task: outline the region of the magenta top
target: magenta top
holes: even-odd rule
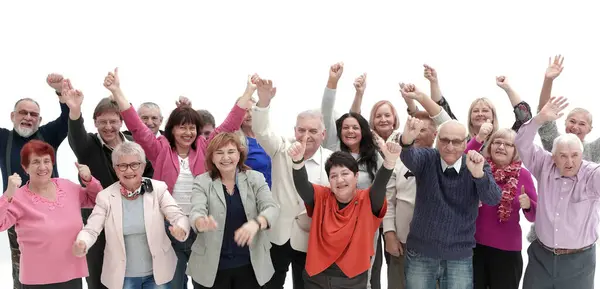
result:
[[[490,206],[483,204],[479,208],[478,218],[476,220],[476,227],[475,238],[477,243],[483,245],[507,251],[522,251],[522,231],[520,225],[520,216],[519,211],[521,210],[518,196],[523,185],[526,193],[531,200],[531,206],[529,210],[523,212],[527,220],[531,222],[535,222],[535,217],[537,205],[537,195],[532,176],[528,170],[522,167],[520,173],[517,186],[517,192],[512,204],[512,211],[508,220],[501,222],[498,216],[498,209],[499,205],[494,206]],[[483,144],[476,141],[476,138],[472,138],[468,143],[466,151],[473,150],[480,151]],[[501,190],[503,188],[499,183]]]

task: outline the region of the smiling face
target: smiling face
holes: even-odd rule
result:
[[[438,137],[437,144],[437,148],[440,153],[442,159],[449,165],[453,165],[458,159],[462,157],[464,151],[466,146],[466,128],[458,122],[454,121],[449,121],[442,126],[439,132]]]
[[[575,111],[570,113],[565,121],[565,132],[575,134],[582,142],[585,137],[592,129],[590,117],[588,112],[580,110],[581,111]]]
[[[53,164],[51,156],[47,154],[43,155],[38,155],[34,153],[30,155],[29,161],[30,159],[28,167],[23,167],[25,171],[29,176],[32,183],[43,183],[48,181],[51,179],[53,170]]]
[[[502,137],[498,137],[493,140],[490,144],[490,155],[493,162],[499,166],[503,167],[510,164],[513,160],[515,156],[516,152],[514,141],[514,138],[511,139]]]
[[[40,110],[39,106],[34,102],[26,99],[19,101],[14,110],[11,114],[11,121],[13,122],[13,126],[16,132],[23,137],[27,138],[35,133],[38,129],[41,121]]]
[[[308,116],[298,116],[295,131],[295,140],[300,141],[303,139],[304,135],[308,135],[307,140],[306,148],[306,152],[315,152],[321,145],[324,139],[325,135],[324,125],[319,117]]]
[[[493,121],[494,117],[493,110],[484,100],[480,99],[481,100],[476,100],[471,109],[470,114],[470,122],[472,126],[478,129],[482,124],[486,122],[488,119]],[[478,133],[478,130],[472,133]]]
[[[333,192],[337,200],[343,203],[348,203],[354,196],[357,186],[358,177],[358,173],[354,174],[351,170],[344,166],[332,166],[329,172],[329,179],[331,191]]]
[[[157,134],[164,118],[161,115],[160,110],[156,108],[145,106],[141,106],[138,111],[138,114],[143,123],[155,134]]]
[[[213,163],[219,171],[221,175],[229,174],[236,171],[238,164],[240,160],[240,153],[237,147],[234,143],[230,142],[219,148],[213,152],[212,159]]]
[[[347,117],[342,123],[341,136],[341,140],[345,145],[349,147],[352,152],[357,153],[360,148],[360,143],[362,139],[362,135],[361,128],[357,119],[353,117]]]
[[[386,103],[384,103],[377,108],[373,117],[373,127],[376,132],[381,136],[390,135],[394,129],[394,124],[396,120],[394,113],[390,105]]]
[[[119,157],[117,162],[114,166],[115,171],[121,184],[126,188],[131,191],[135,190],[141,185],[143,172],[144,172],[145,164],[138,155],[124,155]]]
[[[172,132],[177,146],[183,148],[188,148],[193,144],[196,139],[197,133],[195,124],[188,123],[186,124],[182,124],[173,127]]]
[[[120,117],[117,113],[113,112],[106,112],[97,116],[94,123],[96,127],[101,138],[107,143],[111,143],[116,140],[120,136],[120,132],[122,125],[122,121]]]

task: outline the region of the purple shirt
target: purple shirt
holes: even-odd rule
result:
[[[540,125],[536,123],[534,118],[519,129],[515,142],[516,146],[524,165],[530,170],[538,182],[538,209],[536,215],[536,232],[540,241],[548,247],[566,249],[579,249],[595,243],[598,237],[597,228],[599,224],[600,198],[600,165],[583,160],[577,175],[573,177],[562,177],[552,158],[551,153],[533,143],[535,135]]]

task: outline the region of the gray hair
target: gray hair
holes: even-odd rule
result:
[[[563,134],[554,139],[552,150],[552,155],[555,155],[558,146],[561,145],[565,145],[569,146],[573,145],[577,145],[583,154],[584,149],[583,144],[579,138],[575,134],[569,133],[567,134]]]
[[[145,102],[139,105],[138,111],[145,107],[145,108],[152,109],[157,109],[161,118],[163,117],[162,114],[160,107],[155,103],[153,102]]]
[[[316,118],[320,120],[320,129],[324,131],[325,127],[323,116],[320,110],[314,109],[312,110],[307,110],[302,112],[297,115],[297,121],[301,119],[308,118]]]
[[[568,119],[570,117],[574,114],[581,113],[586,115],[590,126],[592,125],[592,114],[586,109],[577,107],[577,108],[572,109],[568,114],[566,118]]]
[[[439,138],[440,133],[442,129],[446,126],[450,124],[454,124],[459,125],[459,126],[464,128],[465,130],[465,134],[464,139],[468,138],[469,134],[469,133],[465,125],[464,125],[458,121],[453,119],[451,119],[444,122],[440,125],[439,126],[437,130],[437,137],[435,138]]]
[[[139,161],[146,164],[146,158],[145,153],[143,149],[138,143],[132,142],[127,141],[122,143],[115,148],[112,153],[111,157],[113,165],[117,164],[120,157],[125,156],[129,156],[134,155],[139,157]]]
[[[22,98],[17,101],[14,106],[14,109],[12,110],[16,110],[17,107],[20,102],[25,101],[29,101],[35,103],[38,107],[39,109],[40,107],[40,106],[38,102],[31,98],[25,97],[27,98]]]

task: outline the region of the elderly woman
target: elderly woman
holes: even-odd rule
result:
[[[185,214],[189,215],[191,208],[191,194],[194,176],[195,177],[205,172],[205,154],[208,143],[215,135],[223,131],[234,132],[240,128],[246,109],[250,107],[250,100],[256,88],[257,75],[248,78],[245,91],[222,124],[214,129],[206,139],[201,133],[202,123],[199,115],[191,106],[191,102],[182,96],[177,103],[177,108],[172,111],[166,123],[164,136],[156,137],[142,121],[122,92],[117,68],[105,78],[104,85],[111,92],[121,111],[122,116],[135,141],[143,147],[154,168],[153,178],[165,182],[174,198]],[[195,236],[193,232],[185,243],[178,242],[175,238],[171,238],[178,260],[177,270],[172,285],[173,289],[180,289],[187,288],[187,277],[185,273]]]
[[[537,202],[537,195],[531,173],[523,167],[515,146],[515,139],[516,133],[510,129],[504,128],[497,131],[489,137],[489,143],[484,149],[484,155],[490,165],[493,176],[502,193],[500,204],[493,206],[482,204],[479,208],[475,231],[476,246],[473,257],[474,289],[496,288],[509,289],[518,289],[523,270],[523,262],[521,253],[522,245],[522,230],[520,226],[519,210],[523,210],[525,218],[531,222],[535,221]],[[467,150],[480,150],[482,146],[472,140],[467,146]]]
[[[79,177],[84,186],[76,184],[66,179],[56,178],[51,178],[55,161],[55,153],[53,147],[47,143],[37,140],[31,140],[21,149],[21,164],[25,171],[30,177],[29,182],[22,186],[22,181],[18,174],[9,175],[7,190],[0,198],[0,231],[6,230],[15,224],[18,235],[18,242],[22,252],[20,260],[20,281],[24,288],[69,289],[82,288],[82,277],[88,276],[88,270],[86,260],[77,258],[71,255],[71,246],[77,234],[83,225],[79,210],[84,207],[93,207],[96,196],[102,189],[100,183],[92,177],[88,166],[76,164],[79,173]]]
[[[265,231],[279,216],[279,208],[273,199],[264,177],[261,173],[251,170],[244,164],[246,153],[238,136],[233,133],[220,133],[210,143],[207,150],[207,172],[195,178],[192,199],[192,211],[190,215],[190,221],[194,230],[198,232],[198,237],[194,243],[187,273],[192,277],[194,288],[217,288],[222,289],[245,288],[261,288],[272,276],[274,271],[269,252],[270,241]]]
[[[294,183],[307,208],[308,215],[312,218],[305,271],[305,288],[366,288],[369,280],[368,273],[371,266],[371,259],[374,254],[374,241],[373,236],[377,231],[386,212],[386,187],[400,153],[400,149],[397,143],[385,143],[379,138],[379,145],[385,157],[384,165],[378,170],[371,187],[363,190],[357,188],[359,165],[354,156],[344,151],[334,152],[324,164],[329,178],[330,188],[309,183],[303,157],[306,146],[306,138],[301,142],[297,142],[288,150],[294,164],[293,171]]]
[[[84,256],[89,248],[93,245],[101,231],[105,230],[106,244],[101,281],[107,288],[142,289],[170,289],[169,283],[173,278],[177,262],[177,258],[164,228],[164,219],[172,224],[169,228],[171,234],[181,241],[185,241],[189,231],[189,224],[187,218],[168,191],[166,183],[141,177],[146,166],[144,150],[137,143],[127,142],[118,146],[112,153],[112,162],[120,180],[98,194],[97,201],[85,227],[79,233],[73,247],[73,255]]]

